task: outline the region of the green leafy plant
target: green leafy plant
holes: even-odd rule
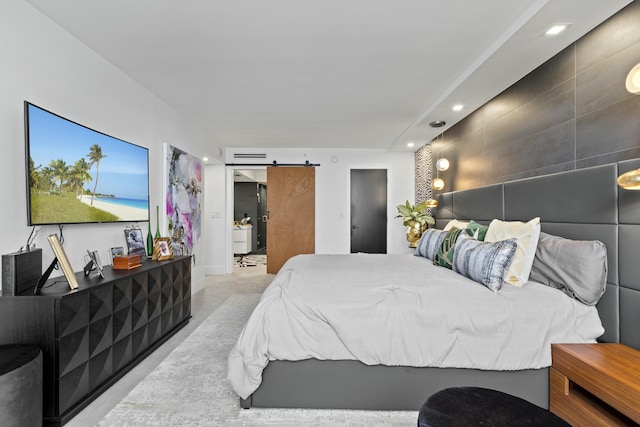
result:
[[[415,205],[411,205],[408,199],[405,204],[398,205],[397,208],[399,215],[395,218],[403,218],[403,226],[408,226],[416,228],[426,227],[428,225],[435,225],[435,219],[427,213],[426,202],[421,202]]]

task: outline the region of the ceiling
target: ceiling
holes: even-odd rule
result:
[[[208,133],[213,147],[373,148],[414,151],[530,72],[630,2],[626,0],[284,0],[93,0],[24,0]],[[570,23],[568,29],[556,37],[542,35],[554,23]],[[447,126],[435,130],[427,124],[435,120],[446,120]],[[452,112],[453,104],[464,104],[462,111]],[[415,142],[414,148],[406,148],[409,141]]]

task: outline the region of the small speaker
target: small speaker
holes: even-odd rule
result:
[[[38,248],[33,250],[2,255],[2,296],[13,296],[18,295],[28,290],[33,290],[42,273],[42,249]]]

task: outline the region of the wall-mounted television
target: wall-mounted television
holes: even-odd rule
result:
[[[69,224],[149,221],[149,182],[148,149],[110,136],[84,126],[25,101],[26,172],[28,225]]]

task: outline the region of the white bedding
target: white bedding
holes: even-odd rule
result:
[[[558,290],[533,282],[521,288],[506,285],[496,294],[481,285],[444,268],[435,266],[427,259],[410,255],[351,254],[347,255],[299,255],[288,261],[265,291],[230,354],[228,362],[228,378],[235,392],[245,399],[260,386],[262,371],[270,360],[300,360],[312,358],[323,360],[359,360],[369,365],[449,367],[500,370],[536,369],[552,365],[550,343],[593,342],[604,332],[597,310],[570,298]]]

